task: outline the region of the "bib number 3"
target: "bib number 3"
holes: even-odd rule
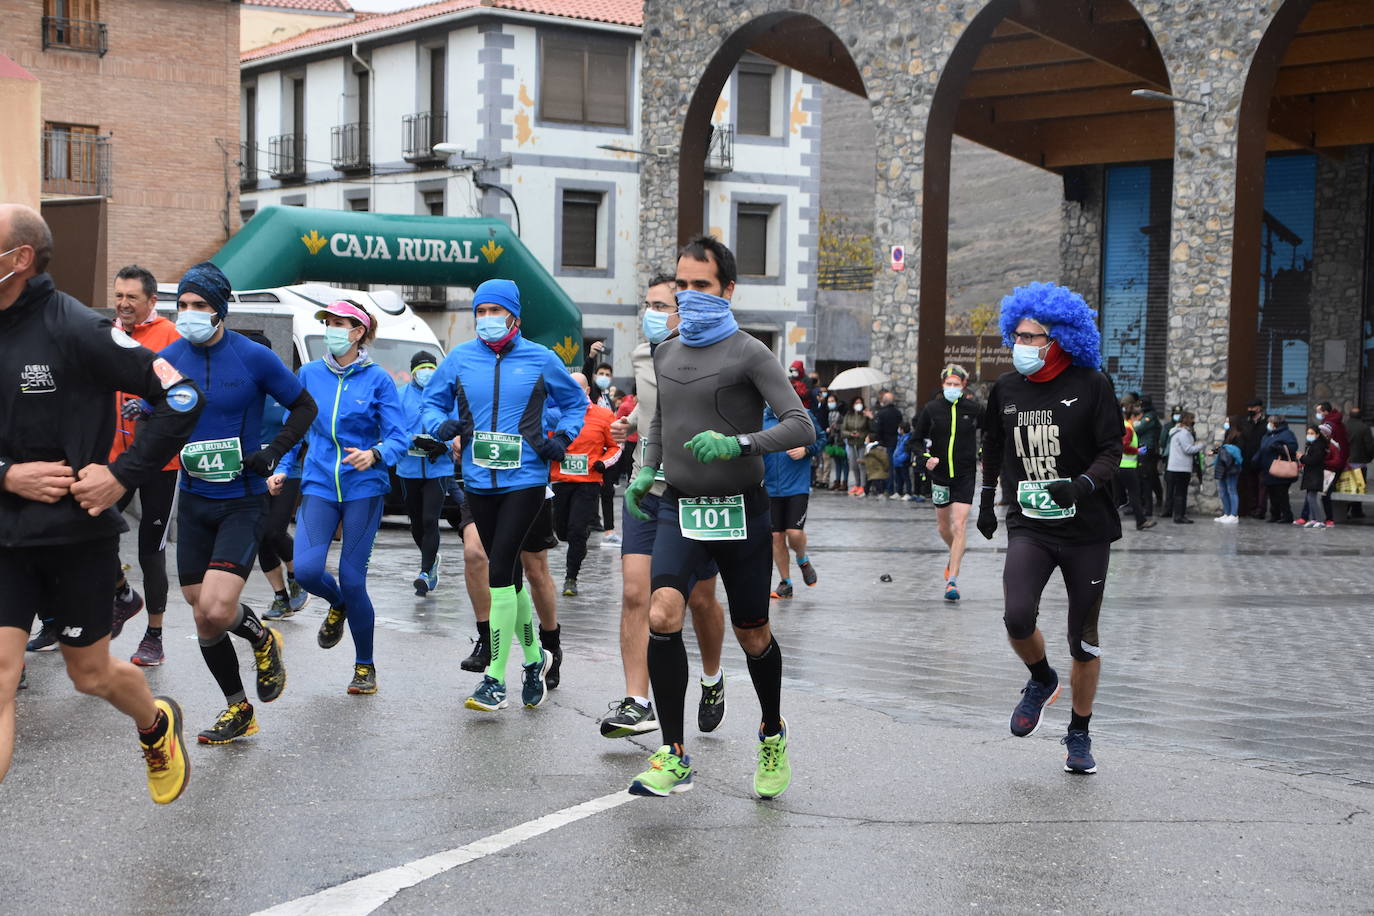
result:
[[[1024,517],[1045,520],[1059,520],[1075,517],[1077,506],[1065,508],[1058,505],[1045,488],[1049,484],[1057,481],[1022,481],[1017,484],[1017,501]]]
[[[192,442],[184,446],[180,454],[182,466],[190,476],[212,483],[226,483],[240,477],[242,468],[242,456],[240,438],[235,437],[223,439]]]
[[[679,526],[684,537],[696,541],[747,540],[743,494],[726,497],[709,497],[681,498],[678,502]]]
[[[523,441],[521,435],[486,431],[474,431],[472,447],[473,461],[477,466],[491,470],[508,470],[521,468]]]

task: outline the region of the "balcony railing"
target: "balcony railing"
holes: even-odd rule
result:
[[[403,154],[405,161],[415,163],[440,162],[447,158],[444,154],[434,153],[433,146],[446,140],[446,114],[442,112],[421,112],[403,116]]]
[[[413,308],[420,311],[442,309],[447,308],[448,292],[447,287],[440,285],[436,286],[428,285],[424,286],[406,286],[402,288],[402,299]]]
[[[332,164],[335,169],[344,171],[365,169],[369,167],[368,142],[368,125],[364,123],[351,123],[333,127],[331,132]]]
[[[706,174],[722,174],[733,170],[734,127],[725,125],[713,125],[711,135],[709,139],[704,168]]]
[[[108,51],[108,38],[106,24],[102,22],[67,18],[46,16],[42,18],[43,49],[56,48],[97,54],[103,57]]]
[[[305,175],[305,147],[304,138],[293,134],[287,134],[269,138],[269,172],[274,179],[302,179]]]
[[[111,149],[109,138],[91,133],[74,133],[67,130],[45,130],[43,134],[43,176],[42,189],[44,193],[109,197],[112,189],[111,172]]]
[[[255,142],[241,142],[239,163],[240,171],[240,187],[245,189],[254,187],[258,180],[258,168],[257,164],[258,152]]]

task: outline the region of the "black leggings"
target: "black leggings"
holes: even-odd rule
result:
[[[1294,518],[1291,507],[1290,496],[1290,491],[1293,481],[1289,480],[1284,483],[1266,485],[1270,505],[1269,516],[1271,521],[1293,522]]]
[[[552,484],[555,493],[553,501],[554,529],[557,537],[568,544],[565,576],[576,581],[587,552],[588,530],[596,516],[600,485],[594,482],[581,483],[561,482]]]
[[[609,471],[604,475],[602,484],[600,486],[600,523],[603,531],[612,531],[615,527],[614,508],[616,480]]]
[[[301,484],[300,478],[286,478],[281,491],[277,496],[269,496],[268,508],[264,520],[264,531],[259,548],[259,562],[261,570],[265,573],[276,569],[284,563],[292,562],[294,557],[294,542],[287,529],[295,515]]]
[[[484,493],[469,490],[465,492],[467,504],[488,559],[489,569],[489,587],[494,589],[514,586],[518,592],[522,587],[522,571],[520,555],[526,536],[545,502],[545,488],[542,484],[536,487],[499,493]]]
[[[1134,517],[1137,526],[1144,524],[1145,516],[1142,505],[1139,472],[1137,468],[1120,467],[1117,476],[1123,495]]]
[[[1072,657],[1079,661],[1090,661],[1100,656],[1098,622],[1109,564],[1110,544],[1106,542],[1071,545],[1054,545],[1026,536],[1009,536],[1004,572],[1004,623],[1010,638],[1019,640],[1031,637],[1036,629],[1041,595],[1054,569],[1059,568],[1067,592],[1068,606],[1067,640]]]
[[[440,546],[439,524],[447,491],[446,480],[442,478],[429,478],[421,479],[401,478],[405,511],[409,518],[412,537],[421,552],[421,569],[426,572],[433,568]]]
[[[130,490],[118,501],[117,508],[122,513],[132,501],[135,491],[140,495],[141,516],[138,533],[138,556],[148,614],[165,614],[168,586],[165,551],[168,532],[175,510],[179,470],[163,470],[153,475],[136,490]],[[122,563],[116,554],[115,559],[115,582],[122,578]]]

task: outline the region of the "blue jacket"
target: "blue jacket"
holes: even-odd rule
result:
[[[395,383],[388,371],[373,362],[354,361],[339,375],[322,359],[304,364],[297,374],[320,408],[305,440],[307,446],[302,473],[302,494],[343,502],[385,494],[391,490],[387,466],[395,464],[409,445],[411,437],[407,433]],[[366,471],[356,470],[341,460],[348,447],[364,450],[377,448],[383,458]],[[282,459],[276,471],[290,475],[296,461],[298,447]]]
[[[1243,464],[1242,455],[1239,447],[1233,444],[1223,444],[1218,451],[1214,463],[1214,477],[1219,480],[1228,477],[1239,475]]]
[[[269,396],[266,400],[264,408],[260,439],[263,448],[273,441],[283,426],[288,410],[274,398]],[[293,465],[291,477],[299,478],[300,474],[299,461]]]
[[[1274,459],[1296,460],[1299,451],[1296,438],[1290,428],[1286,425],[1273,432],[1266,432],[1261,441],[1260,447],[1256,454],[1256,463],[1262,475],[1262,480],[1265,485],[1288,485],[1295,482],[1293,478],[1275,478],[1267,472]]]
[[[555,431],[570,443],[580,432],[588,400],[581,387],[575,383],[559,357],[546,347],[518,335],[499,355],[483,342],[475,338],[454,348],[439,366],[426,387],[421,412],[422,427],[433,436],[456,409],[463,446],[462,474],[465,489],[478,492],[497,493],[548,485],[549,465],[538,455],[533,444],[544,439],[546,400],[551,400],[560,413]],[[490,431],[521,436],[521,467],[501,471],[477,466],[473,459],[473,431]]]
[[[899,435],[892,459],[893,467],[908,467],[911,463],[911,455],[909,446],[912,434],[910,433],[904,433]]]
[[[269,395],[285,405],[296,402],[302,386],[273,351],[227,328],[220,341],[210,346],[195,346],[183,339],[172,343],[159,354],[198,386],[203,395],[204,407],[189,442],[237,438],[243,455],[260,450],[265,396]],[[249,472],[227,483],[216,483],[192,477],[183,469],[180,475],[180,488],[204,497],[226,499],[266,493],[266,480]]]
[[[764,454],[765,474],[764,483],[770,497],[784,497],[809,493],[811,488],[811,459],[819,454],[825,443],[825,432],[812,414],[808,412],[816,432],[815,441],[806,447],[806,455],[797,459],[790,458],[785,451]],[[778,424],[778,419],[770,406],[764,411],[761,429],[766,430]]]
[[[400,404],[404,418],[404,427],[408,436],[407,449],[395,466],[396,473],[399,477],[409,479],[452,478],[456,472],[451,452],[447,452],[432,463],[424,453],[410,448],[410,440],[424,432],[421,422],[421,409],[425,389],[412,382],[399,389]]]

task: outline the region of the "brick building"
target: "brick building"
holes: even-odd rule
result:
[[[0,134],[0,158],[32,153],[7,148],[12,136],[39,136],[42,207],[58,238],[53,272],[64,287],[94,306],[104,306],[113,272],[130,261],[145,265],[161,278],[175,278],[185,267],[214,253],[231,234],[237,220],[239,3],[228,0],[8,0],[0,6],[0,51],[37,79],[41,86],[41,130]]]

